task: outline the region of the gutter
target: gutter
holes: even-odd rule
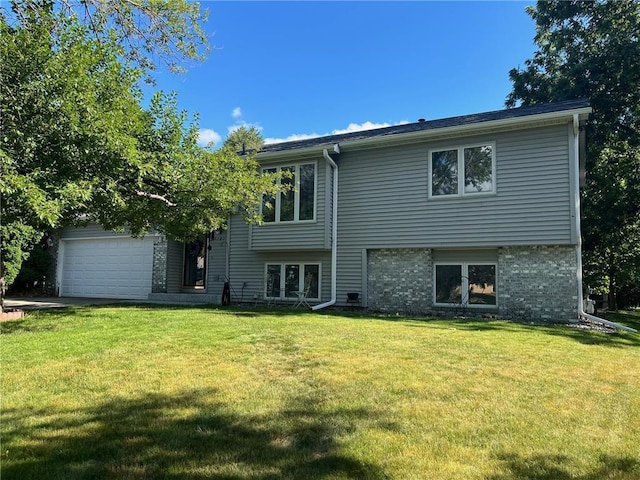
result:
[[[578,316],[587,320],[614,328],[618,330],[624,330],[634,333],[638,333],[635,329],[603,319],[599,317],[589,314],[584,311],[583,298],[582,258],[581,218],[580,209],[579,176],[579,114],[575,113],[573,117],[574,149],[574,177],[575,187],[574,192],[575,224],[575,228],[577,236],[577,272],[578,294]]]
[[[300,147],[291,144],[288,148],[262,151],[257,156],[262,160],[280,159],[287,156],[313,155],[319,147],[330,148],[331,144],[335,145],[339,142],[342,150],[372,148],[383,146],[393,146],[400,143],[426,141],[454,135],[465,135],[482,134],[495,130],[527,128],[533,126],[564,123],[569,115],[578,115],[584,119],[592,111],[591,107],[581,107],[558,111],[490,120],[477,121],[456,125],[443,126],[406,132],[388,133],[362,138],[352,138],[353,134],[332,135],[327,137],[317,137],[317,143]],[[294,141],[281,144],[298,143]]]
[[[323,156],[328,164],[333,168],[333,184],[332,207],[332,234],[331,243],[332,247],[331,256],[331,299],[327,302],[313,306],[311,310],[316,311],[334,305],[336,302],[337,280],[337,228],[338,206],[338,166],[328,153],[328,149],[326,147],[323,151]],[[333,147],[333,151],[338,154],[341,152],[337,143]]]

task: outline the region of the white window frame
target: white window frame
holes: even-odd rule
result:
[[[496,192],[496,141],[484,142],[462,145],[447,146],[439,148],[433,148],[428,150],[428,195],[430,199],[446,199],[489,195],[494,195]],[[471,148],[490,146],[492,149],[492,190],[477,192],[464,192],[465,181],[464,160],[464,149]],[[458,182],[458,192],[451,194],[438,194],[434,195],[433,190],[433,166],[432,157],[434,152],[457,150]]]
[[[265,283],[263,291],[263,296],[265,300],[285,300],[294,301],[298,299],[298,295],[289,297],[285,296],[285,287],[282,283],[285,278],[287,266],[298,266],[300,273],[298,283],[298,288],[300,292],[304,291],[305,270],[306,266],[318,266],[318,297],[306,297],[307,300],[314,301],[320,301],[322,294],[321,288],[322,284],[322,262],[266,262],[264,268],[264,275]],[[280,276],[281,282],[279,296],[276,297],[267,295],[267,289],[268,267],[275,265],[280,266]]]
[[[281,212],[281,201],[282,193],[276,194],[274,207],[275,215],[274,221],[264,221],[262,225],[281,224],[304,223],[312,223],[316,222],[317,216],[318,176],[318,161],[310,161],[277,166],[263,166],[260,172],[265,173],[269,170],[276,169],[276,173],[280,173],[283,169],[287,169],[291,168],[295,169],[294,201],[294,216],[293,220],[280,220]],[[310,165],[314,165],[314,176],[313,219],[308,219],[300,220],[300,167],[304,165]],[[260,204],[260,213],[262,216],[262,210],[264,203],[264,198]],[[276,184],[281,185],[281,179],[278,179]]]
[[[496,262],[478,261],[462,261],[458,262],[452,261],[440,261],[434,263],[433,274],[433,305],[440,307],[458,307],[462,306],[471,308],[488,309],[493,309],[498,308],[498,290],[497,286],[498,280],[498,267]],[[470,265],[477,266],[493,266],[495,270],[494,287],[496,302],[495,304],[483,304],[469,303],[469,277],[468,268]],[[447,303],[437,302],[437,266],[461,266],[461,301],[458,303]],[[467,293],[466,302],[465,299],[465,293]]]

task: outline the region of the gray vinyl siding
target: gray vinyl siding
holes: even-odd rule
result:
[[[170,240],[169,239],[167,247],[167,293],[179,293],[182,291],[183,281],[183,267],[184,243]]]
[[[319,156],[309,159],[285,162],[277,166],[286,166],[298,163],[316,162],[316,217],[314,221],[299,222],[266,223],[259,226],[249,226],[248,233],[249,243],[248,247],[252,250],[258,251],[293,250],[315,250],[327,248],[326,232],[327,228],[326,195],[328,187],[327,178],[327,164],[321,153]],[[268,166],[276,166],[274,163]]]
[[[338,305],[343,305],[346,303],[347,293],[354,292],[360,293],[361,302],[366,302],[366,284],[366,250],[356,247],[338,248],[337,261],[337,296],[336,301]],[[365,261],[363,265],[363,251],[365,256]],[[366,307],[366,304],[361,305]],[[338,235],[340,236],[340,230]]]
[[[102,238],[130,237],[131,236],[128,230],[117,232],[106,230],[100,225],[96,224],[90,224],[85,227],[66,227],[61,230],[60,235],[61,240],[81,239]]]
[[[503,245],[559,245],[571,243],[571,209],[568,126],[517,131],[489,136],[461,138],[409,146],[357,152],[343,155],[340,162],[338,243],[341,249],[354,247],[379,248],[497,247]],[[492,194],[453,198],[428,198],[428,153],[430,149],[451,147],[495,141],[496,149],[496,193]]]
[[[400,146],[359,150],[344,149],[336,158],[339,166],[338,188],[337,305],[345,305],[347,292],[360,292],[363,306],[367,306],[367,256],[370,249],[430,248],[436,250],[438,258],[460,252],[446,253],[445,249],[473,250],[475,256],[484,249],[492,260],[497,248],[507,246],[572,245],[572,187],[570,171],[570,124],[565,124],[486,135],[466,136]],[[249,227],[236,216],[232,222],[230,256],[232,295],[246,282],[243,295],[262,299],[265,263],[322,261],[322,300],[330,299],[331,263],[331,193],[333,178],[323,159],[318,159],[318,175],[317,218],[314,224],[285,224]],[[491,194],[451,198],[429,198],[428,158],[430,150],[482,144],[491,143],[495,145],[496,164],[495,189]]]
[[[207,259],[206,293],[215,295],[221,302],[224,284],[226,280],[227,232],[220,233],[216,232],[210,241]]]
[[[325,250],[307,251],[282,248],[278,251],[257,251],[249,249],[249,237],[248,232],[250,227],[238,216],[233,216],[230,223],[229,271],[232,302],[242,301],[249,302],[257,300],[263,303],[263,296],[265,277],[265,264],[270,263],[278,264],[285,263],[319,263],[321,267],[321,301],[328,301],[331,295],[331,256],[330,251]]]
[[[345,153],[340,157],[339,172],[337,304],[344,306],[347,292],[361,292],[365,307],[367,302],[366,262],[367,249],[390,248],[476,249],[491,248],[485,254],[494,259],[496,247],[508,245],[560,245],[572,243],[569,126],[562,125],[483,136],[477,136],[391,148]],[[496,151],[495,193],[491,194],[447,199],[429,199],[428,194],[428,155],[430,149],[453,147],[495,141]],[[459,255],[459,251],[439,251],[438,258]]]
[[[333,206],[334,182],[334,169],[326,165],[326,178],[325,180],[327,187],[325,198],[324,207],[326,213],[325,218],[325,248],[329,249],[331,247],[333,239],[333,220],[334,210]]]

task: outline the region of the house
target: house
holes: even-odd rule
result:
[[[247,225],[238,215],[230,218],[228,229],[184,245],[157,234],[139,240],[101,230],[99,226],[61,231],[57,276],[61,296],[106,296],[220,303],[225,282],[229,282],[232,302],[291,304],[302,298],[317,308],[348,305],[348,293],[362,307],[385,312],[486,315],[535,320],[576,320],[581,299],[579,189],[581,167],[584,163],[584,134],[581,125],[592,109],[583,99],[425,121],[366,131],[267,145],[257,156],[264,172],[290,172],[283,180],[296,188],[262,202],[263,225]]]

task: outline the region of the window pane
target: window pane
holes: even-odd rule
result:
[[[268,265],[267,267],[266,290],[265,288],[266,297],[280,297],[281,281],[281,265]]]
[[[286,188],[290,188],[288,190],[281,193],[280,214],[280,221],[294,221],[294,212],[295,194],[294,190],[295,182],[295,168],[291,167],[285,167],[280,170],[285,175],[281,180],[281,185]]]
[[[469,304],[475,304],[496,305],[495,276],[495,265],[468,265],[469,289]]]
[[[305,274],[304,281],[304,289],[307,294],[307,298],[315,299],[319,299],[319,265],[305,265],[304,270]]]
[[[299,220],[313,220],[314,216],[314,198],[315,176],[315,164],[305,164],[300,166],[300,189],[299,196],[300,200],[299,211]]]
[[[446,195],[458,193],[458,154],[457,150],[447,150],[443,151],[432,152],[431,156],[432,174],[432,195]]]
[[[264,222],[275,222],[275,198],[271,196],[263,195],[262,206],[262,217]]]
[[[464,148],[465,174],[465,182],[464,193],[488,192],[493,191],[492,166],[492,145],[483,146],[468,148]]]
[[[185,243],[184,252],[183,285],[191,287],[201,287],[205,286],[205,277],[207,252],[206,248],[207,244],[205,236],[191,242]]]
[[[461,265],[436,265],[436,303],[461,303],[462,281],[462,269]]]
[[[285,297],[298,297],[296,292],[300,291],[299,279],[299,275],[300,265],[285,265]]]
[[[263,195],[262,202],[262,210],[261,210],[264,223],[265,222],[275,222],[275,197],[271,196]],[[276,173],[276,168],[270,168],[268,169],[263,169],[263,173]]]

